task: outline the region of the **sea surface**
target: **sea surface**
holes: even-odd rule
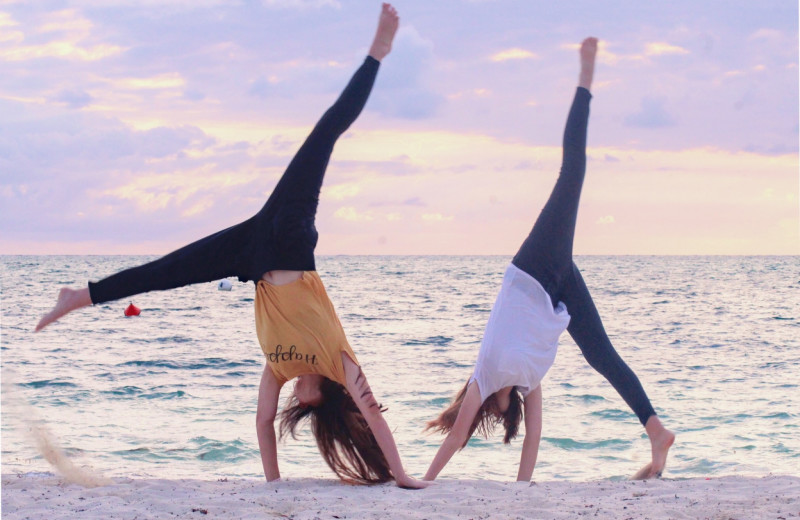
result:
[[[2,473],[52,471],[29,438],[30,421],[42,421],[73,462],[109,477],[201,478],[263,478],[255,430],[257,391],[265,361],[254,332],[253,285],[233,281],[233,291],[224,292],[213,283],[142,295],[77,311],[35,335],[32,327],[54,302],[59,286],[78,286],[151,259],[139,256],[2,256],[0,336],[3,376]],[[724,257],[590,256],[577,259],[614,345],[641,380],[664,424],[678,434],[664,476],[676,478],[779,474],[800,475],[800,257]],[[426,422],[437,415],[470,376],[485,325],[509,258],[488,256],[332,256],[318,258],[318,267],[354,349],[376,396],[389,410],[385,413],[408,471],[421,477],[443,437],[422,432]],[[544,405],[543,438],[533,479],[578,481],[627,478],[649,460],[649,444],[637,419],[607,382],[586,363],[567,333],[563,334],[555,364],[543,382]],[[489,439],[473,438],[440,474],[445,478],[512,480],[516,477],[522,437],[505,446],[499,432]],[[278,447],[282,476],[332,478],[306,428],[298,440],[286,439]],[[143,310],[139,317],[125,318],[122,311],[131,301]]]

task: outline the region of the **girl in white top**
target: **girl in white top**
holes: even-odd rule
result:
[[[559,337],[564,330],[568,330],[588,362],[610,382],[636,414],[647,432],[651,442],[652,461],[636,474],[633,478],[649,478],[661,475],[674,435],[662,425],[638,379],[613,348],[579,271],[572,260],[572,246],[579,202],[586,164],[586,135],[597,42],[596,38],[588,38],[581,44],[579,85],[569,114],[565,131],[562,169],[552,193],[529,235],[506,270],[500,292],[490,315],[473,375],[451,404],[439,417],[428,424],[429,429],[448,433],[425,476],[425,480],[434,480],[456,451],[464,447],[474,432],[488,436],[500,422],[505,429],[504,442],[509,443],[516,435],[523,416],[526,430],[517,480],[529,481],[535,466],[541,434],[542,398],[540,382],[554,362]]]
[[[563,301],[553,308],[550,298],[536,279],[510,263],[506,270],[501,288],[488,321],[473,375],[468,383],[475,382],[483,402],[502,389],[515,387],[524,397],[536,389],[555,360],[559,336],[567,328],[570,318]]]

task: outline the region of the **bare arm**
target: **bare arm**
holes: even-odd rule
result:
[[[257,434],[264,473],[267,481],[272,481],[280,479],[277,455],[277,442],[274,425],[274,421],[276,417],[281,386],[268,365],[264,368],[259,389],[256,422]]]
[[[347,354],[341,353],[346,377],[346,386],[356,405],[364,417],[388,463],[397,485],[406,488],[425,488],[428,484],[408,476],[405,472],[392,434],[384,418],[368,384],[367,380],[359,366],[354,363]]]
[[[426,480],[434,480],[440,472],[450,460],[456,451],[462,447],[467,439],[470,428],[482,404],[480,392],[477,383],[473,382],[468,388],[457,417],[452,429],[439,449],[424,478]]]
[[[542,426],[542,392],[541,385],[528,394],[524,400],[524,407],[525,425],[526,431],[522,451],[517,481],[530,481],[536,463],[541,436]]]

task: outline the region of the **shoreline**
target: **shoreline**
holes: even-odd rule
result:
[[[737,519],[800,518],[800,477],[784,475],[757,477],[728,476],[702,479],[631,481],[595,481],[585,482],[549,481],[526,483],[468,480],[441,480],[425,490],[407,491],[390,484],[366,487],[347,485],[332,479],[290,479],[270,484],[258,479],[221,479],[214,481],[195,479],[141,479],[115,478],[112,485],[85,489],[50,473],[2,474],[2,519],[129,518],[145,519],[168,518],[203,518],[226,519],[253,518],[331,519],[382,518],[415,519],[457,518],[465,519],[532,518],[564,519],[577,517],[619,519],[628,518],[674,519],[681,518]]]

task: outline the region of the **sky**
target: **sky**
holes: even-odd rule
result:
[[[578,78],[577,46],[586,35],[600,38],[589,129],[588,165],[575,240],[575,254],[800,254],[798,3],[790,0],[553,1],[527,0],[397,0],[401,27],[362,116],[337,143],[326,177],[316,221],[320,236],[316,254],[514,254],[533,224],[559,173],[562,129]],[[0,0],[0,254],[162,254],[252,216],[262,205],[310,128],[335,98],[367,54],[381,3],[362,0],[40,0],[35,2]]]

